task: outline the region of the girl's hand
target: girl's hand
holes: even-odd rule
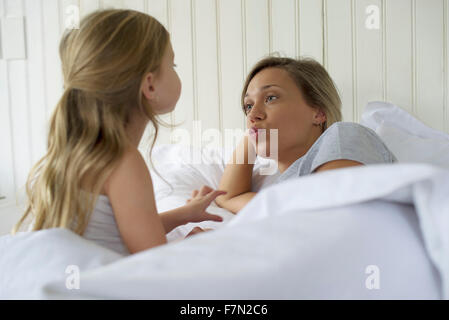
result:
[[[220,222],[224,220],[219,215],[213,215],[205,211],[214,200],[218,196],[228,193],[224,191],[215,190],[207,186],[203,186],[200,190],[194,190],[192,193],[192,198],[188,199],[185,208],[187,208],[188,216],[188,222],[199,222],[207,220],[216,221]]]

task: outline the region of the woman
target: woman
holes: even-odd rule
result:
[[[248,134],[244,136],[226,167],[218,189],[228,191],[226,195],[218,196],[215,201],[218,205],[237,214],[256,194],[250,190],[255,156],[275,158],[270,152],[270,143],[274,144],[274,137],[270,142],[270,129],[278,129],[277,154],[278,169],[281,174],[277,182],[322,171],[369,164],[398,162],[395,157],[379,138],[374,131],[359,124],[348,122],[341,122],[341,101],[335,85],[326,70],[317,62],[312,59],[295,59],[276,57],[268,57],[258,62],[247,77],[242,93],[242,107],[247,119]],[[246,158],[244,163],[237,161],[242,152]],[[261,133],[266,131],[266,139],[261,139]]]

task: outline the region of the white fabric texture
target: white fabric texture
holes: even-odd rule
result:
[[[374,101],[367,104],[362,115],[361,124],[374,130],[398,159],[402,163],[426,163],[443,167],[449,169],[449,135],[428,126],[403,109],[391,103],[378,101]]]
[[[238,215],[222,228],[126,257],[96,245],[65,229],[53,229],[0,237],[0,298],[91,299],[103,298],[122,299],[134,298],[153,299],[431,299],[448,298],[449,246],[449,171],[425,164],[392,164],[347,168],[319,173],[263,188]],[[80,271],[79,290],[70,290],[66,288],[67,275],[65,271],[68,265],[77,265]],[[380,289],[369,289],[367,268],[374,265],[380,270]]]
[[[90,217],[89,222],[83,235],[85,239],[92,241],[100,245],[110,249],[120,254],[129,255],[130,253],[123,241],[119,230],[111,204],[107,196],[100,194]]]
[[[227,161],[234,150],[230,150],[213,148],[197,148],[180,144],[178,145],[159,145],[154,147],[152,154],[153,163],[158,173],[162,175],[163,179],[157,174],[149,161],[147,163],[151,173],[158,212],[164,212],[184,205],[191,196],[193,190],[199,189],[204,185],[217,189]],[[209,213],[218,215],[223,218],[223,222],[207,221],[196,223],[189,223],[178,227],[167,234],[167,240],[170,242],[183,239],[195,226],[212,229],[216,229],[228,223],[235,215],[229,211],[220,207],[213,202],[207,210]],[[280,174],[278,170],[276,174],[270,175],[263,175],[262,169],[274,165],[272,160],[260,158],[258,156],[254,165],[252,185],[252,191],[256,192],[274,183]]]

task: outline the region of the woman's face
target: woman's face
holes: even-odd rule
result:
[[[315,125],[325,121],[325,117],[324,113],[308,105],[305,101],[300,90],[294,81],[285,70],[279,68],[271,67],[262,70],[253,77],[248,86],[244,103],[244,107],[247,119],[247,127],[250,133],[250,138],[257,147],[257,153],[259,156],[272,158],[293,157],[297,158],[305,154],[321,133],[321,127]],[[278,129],[278,142],[277,155],[270,154],[270,145],[276,141],[270,141],[270,129]],[[258,132],[254,129],[265,129],[266,135],[266,139]]]
[[[170,40],[169,42],[160,67],[159,73],[156,77],[152,72],[147,77],[143,87],[143,92],[150,102],[153,109],[156,114],[164,114],[173,111],[180,96],[181,90],[181,82],[179,77],[174,68],[176,66],[174,63],[174,53]]]

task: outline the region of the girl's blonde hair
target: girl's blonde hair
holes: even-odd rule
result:
[[[247,89],[250,82],[256,74],[265,69],[273,67],[285,70],[296,84],[303,96],[307,104],[311,107],[321,109],[326,115],[327,120],[322,126],[322,133],[331,125],[336,122],[342,121],[341,108],[341,102],[336,85],[324,67],[314,59],[310,58],[304,58],[294,59],[286,57],[273,56],[269,56],[257,62],[247,76],[242,92],[241,99],[242,109],[245,113],[245,108],[244,101]]]
[[[142,98],[141,85],[147,73],[152,72],[158,76],[162,60],[169,43],[169,33],[156,19],[146,14],[131,10],[108,9],[96,11],[83,18],[79,29],[67,30],[62,38],[59,48],[64,80],[64,92],[51,116],[46,155],[35,164],[31,170],[26,185],[28,200],[25,213],[13,229],[12,234],[16,233],[30,213],[33,219],[32,231],[49,228],[68,228],[82,236],[87,225],[94,205],[106,180],[124,154],[129,142],[125,129],[133,112],[140,110],[154,126],[155,131],[151,145],[150,154],[157,136],[159,120],[146,100]],[[85,182],[89,192],[82,192],[81,181]]]

